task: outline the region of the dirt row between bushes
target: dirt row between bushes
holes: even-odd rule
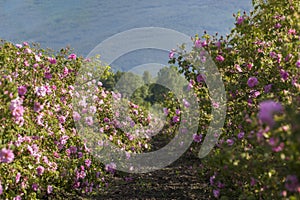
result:
[[[203,180],[198,173],[199,166],[201,163],[200,159],[186,152],[181,158],[169,166],[163,169],[148,173],[140,174],[127,174],[127,177],[117,175],[107,187],[101,189],[98,195],[94,196],[88,199],[154,199],[212,199],[211,194],[208,189],[208,180]]]

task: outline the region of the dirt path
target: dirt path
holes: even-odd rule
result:
[[[208,190],[207,180],[203,180],[197,173],[197,169],[201,162],[197,157],[185,153],[182,157],[171,165],[161,170],[143,174],[128,174],[128,178],[132,180],[124,180],[126,178],[117,176],[107,188],[102,188],[98,195],[91,199],[201,199],[211,199],[211,196]]]

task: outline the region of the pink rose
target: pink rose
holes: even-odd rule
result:
[[[257,85],[258,83],[258,81],[256,77],[250,77],[247,82],[248,86],[252,88],[253,87]]]

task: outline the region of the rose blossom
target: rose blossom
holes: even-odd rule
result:
[[[223,56],[219,55],[217,57],[216,55],[216,60],[220,62],[223,62],[225,60]]]
[[[18,87],[18,94],[21,96],[25,95],[27,91],[27,90],[26,86],[22,86]]]
[[[13,151],[9,149],[3,148],[0,152],[0,162],[5,163],[9,163],[13,161],[15,156],[14,155]]]
[[[258,81],[256,77],[250,77],[247,82],[248,86],[252,88],[253,87],[257,85],[258,83]]]
[[[76,54],[70,54],[68,57],[68,59],[76,60],[76,56],[77,58]]]
[[[44,170],[44,167],[43,166],[39,166],[36,168],[37,172],[37,173],[39,176],[43,174]]]
[[[237,24],[239,25],[243,23],[244,19],[244,17],[241,17],[241,16],[237,18]]]

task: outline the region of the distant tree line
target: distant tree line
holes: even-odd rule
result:
[[[126,97],[136,104],[147,107],[148,108],[152,105],[156,103],[162,103],[170,89],[163,85],[177,85],[182,88],[182,86],[179,82],[176,77],[177,70],[175,66],[165,67],[161,69],[158,73],[157,77],[153,77],[149,71],[144,71],[143,75],[138,75],[131,72],[126,72],[118,71],[114,73],[110,73],[112,74],[104,80],[101,81],[106,89],[110,91],[116,91],[121,93],[122,97]]]

